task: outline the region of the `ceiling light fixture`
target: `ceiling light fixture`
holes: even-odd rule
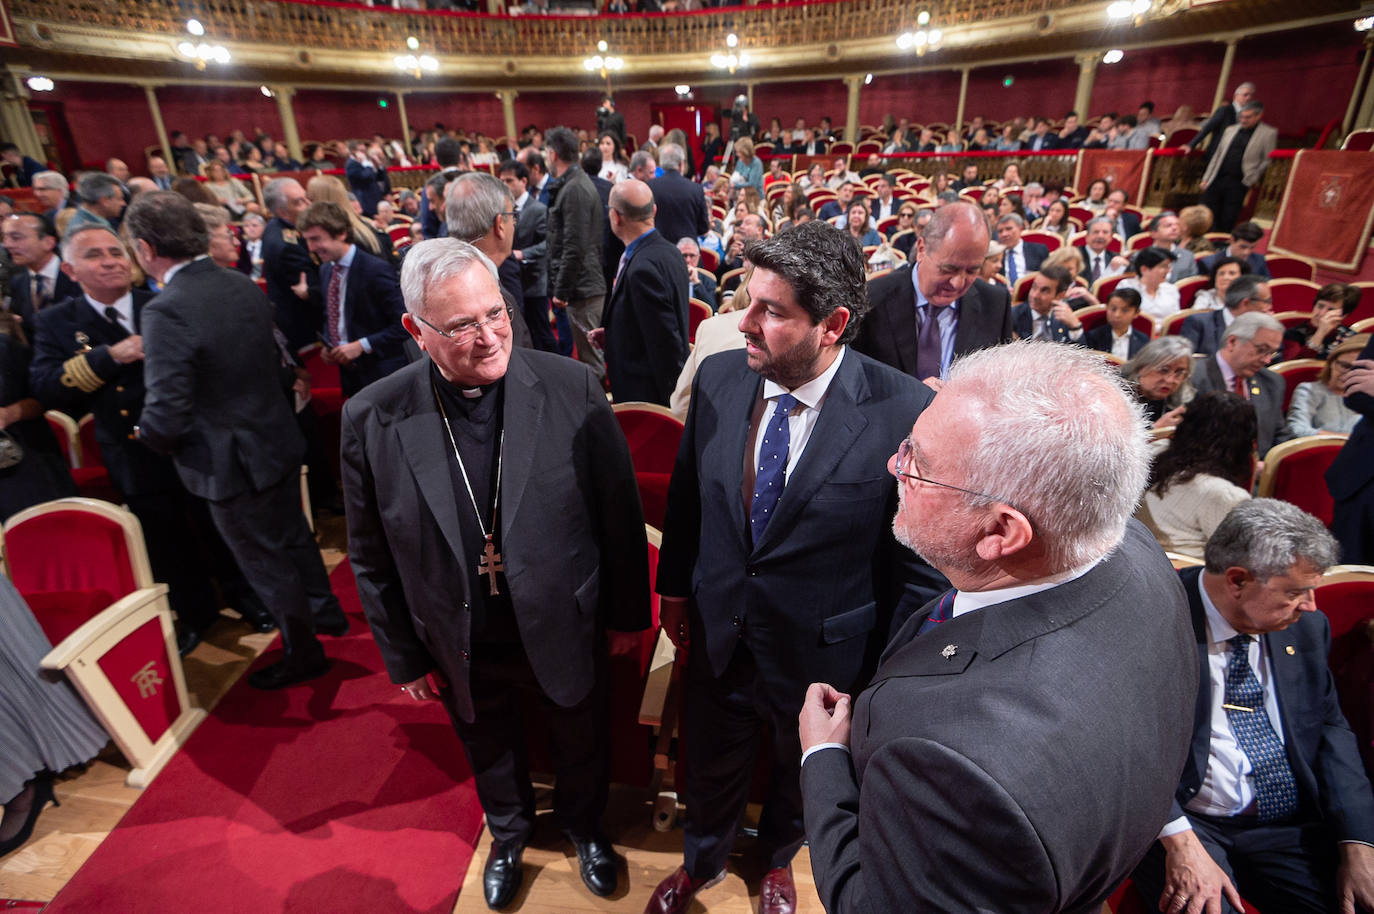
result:
[[[45,92],[52,91],[55,86],[54,82],[49,78],[41,76],[31,76],[26,80],[26,84],[30,90],[38,92]]]
[[[193,18],[186,21],[186,29],[191,35],[199,37],[205,35],[205,28],[199,20]]]
[[[1111,49],[1104,53],[1101,61],[1105,64],[1114,64],[1120,62],[1124,57],[1124,52],[1120,49]]]

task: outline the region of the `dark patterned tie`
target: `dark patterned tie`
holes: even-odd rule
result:
[[[936,306],[927,303],[921,307],[921,325],[917,350],[917,379],[921,380],[942,375],[943,346],[938,323],[938,312]]]
[[[781,497],[784,486],[790,443],[790,433],[788,417],[798,401],[791,394],[783,394],[777,398],[775,410],[766,424],[761,427],[760,432],[763,436],[750,511],[751,534],[755,543],[759,541]]]
[[[1259,819],[1263,821],[1272,821],[1288,817],[1296,811],[1298,798],[1295,779],[1287,761],[1284,745],[1275,732],[1265,707],[1265,697],[1248,660],[1248,647],[1254,636],[1239,633],[1229,640],[1231,651],[1227,666],[1223,701],[1229,723],[1240,747],[1250,761]]]
[[[327,319],[326,338],[336,345],[345,342],[338,338],[341,309],[341,294],[346,268],[336,263],[333,269],[328,286],[326,303],[327,309]]]

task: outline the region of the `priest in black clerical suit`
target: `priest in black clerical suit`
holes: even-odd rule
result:
[[[577,849],[584,881],[598,895],[615,891],[617,862],[599,827],[609,782],[605,629],[641,630],[650,624],[645,532],[629,451],[600,386],[586,366],[554,355],[511,347],[510,319],[490,262],[471,245],[449,238],[422,242],[409,250],[400,279],[408,310],[402,321],[427,357],[367,387],[347,403],[342,417],[342,460],[351,560],[366,613],[391,677],[410,697],[442,699],[463,743],[494,842],[484,875],[485,899],[494,908],[508,903],[520,886],[520,855],[534,828],[534,810],[520,709],[521,694],[535,696],[545,708],[556,773],[555,818]]]

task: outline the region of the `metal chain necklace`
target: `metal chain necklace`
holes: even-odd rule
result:
[[[432,381],[432,389],[466,488],[471,501],[480,531],[484,538],[483,550],[478,560],[477,576],[487,575],[489,580],[489,595],[499,595],[497,572],[504,572],[503,557],[493,544],[493,538],[500,496],[500,487],[504,448],[504,427],[500,434],[495,492],[492,509],[492,530],[488,530],[483,518],[460,453],[445,409],[436,384]]]

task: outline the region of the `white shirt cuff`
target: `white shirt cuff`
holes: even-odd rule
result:
[[[819,751],[826,749],[840,749],[847,753],[851,751],[846,744],[834,742],[828,742],[815,745],[804,752],[799,766],[804,765],[808,758]]]
[[[373,350],[369,340],[366,336],[359,340],[362,350],[366,353],[371,354]]]
[[[1161,830],[1157,837],[1160,839],[1184,832],[1193,828],[1186,816],[1181,816],[1166,824]]]
[[[1081,326],[1078,328],[1068,330],[1068,338],[1072,341],[1077,342],[1083,337],[1084,331]]]

